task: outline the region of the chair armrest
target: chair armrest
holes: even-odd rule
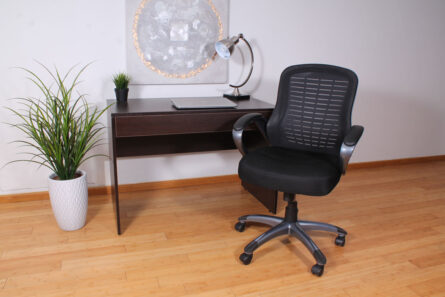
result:
[[[355,146],[358,142],[360,138],[363,133],[364,129],[363,127],[358,125],[353,125],[347,134],[344,139],[344,144],[348,145],[349,146]]]
[[[346,135],[342,144],[340,151],[340,155],[342,163],[342,174],[345,174],[348,164],[356,145],[361,137],[363,133],[364,129],[363,127],[358,125],[353,125]]]
[[[244,155],[248,152],[242,140],[242,136],[245,128],[253,122],[257,127],[260,131],[263,136],[267,139],[266,132],[266,125],[267,121],[262,114],[258,113],[250,113],[242,116],[236,121],[233,127],[232,134],[234,142],[239,151]]]

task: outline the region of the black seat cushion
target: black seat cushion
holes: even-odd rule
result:
[[[338,158],[331,155],[295,150],[278,147],[269,146],[257,149],[245,155],[240,162],[238,171],[240,178],[248,183],[261,186],[270,189],[289,193],[316,196],[326,195],[335,187],[339,180],[341,175]]]

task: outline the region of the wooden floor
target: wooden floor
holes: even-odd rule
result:
[[[25,296],[95,296],[236,296],[240,297],[261,296],[351,296],[363,297],[370,296],[445,296],[445,160],[424,163],[350,170],[337,187],[328,197],[299,197],[300,218],[328,222],[341,226],[349,232],[345,248],[334,246],[334,235],[312,231],[312,237],[326,255],[328,261],[321,279],[309,273],[314,260],[301,243],[292,238],[280,237],[258,249],[250,265],[246,266],[239,262],[238,257],[246,243],[267,229],[259,225],[248,227],[242,234],[234,231],[233,226],[238,216],[250,213],[266,213],[262,206],[247,194],[238,183],[230,183],[131,193],[123,196],[122,202],[124,234],[117,237],[111,201],[105,196],[91,196],[87,226],[80,231],[66,232],[57,229],[48,200],[10,203],[0,203],[0,296],[16,297]],[[279,209],[282,216],[284,203],[280,202]]]

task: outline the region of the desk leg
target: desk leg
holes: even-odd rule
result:
[[[118,235],[121,235],[120,217],[119,200],[118,172],[117,165],[117,157],[116,146],[115,129],[114,120],[111,121],[112,130],[110,134],[110,142],[111,146],[110,152],[111,156],[110,165],[111,186],[112,198],[113,207],[116,215],[117,231]]]

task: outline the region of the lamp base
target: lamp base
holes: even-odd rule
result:
[[[244,100],[248,100],[250,99],[250,95],[243,95],[239,94],[241,95],[228,94],[224,94],[223,97],[227,98],[234,101]]]

